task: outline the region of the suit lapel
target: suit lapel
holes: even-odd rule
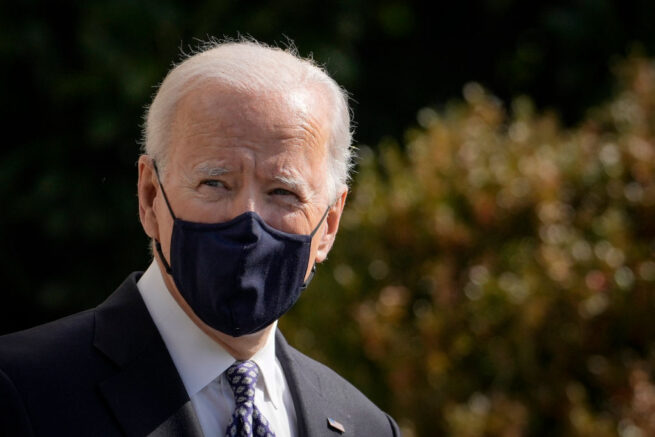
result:
[[[128,436],[202,436],[201,428],[180,377],[136,287],[137,274],[131,274],[113,295],[96,309],[95,316],[96,323],[94,345],[118,367],[117,373],[99,384],[99,389],[116,418]]]
[[[279,331],[276,331],[276,354],[283,368],[292,397],[297,417],[298,436],[319,437],[355,436],[357,434],[349,412],[343,410],[340,405],[329,401],[325,394],[334,388],[325,387],[321,380],[309,369],[305,366],[300,365],[293,355],[293,351]]]

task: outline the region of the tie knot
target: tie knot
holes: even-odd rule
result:
[[[247,361],[237,361],[230,366],[226,372],[226,376],[234,394],[236,404],[238,405],[249,401],[251,402],[254,400],[255,386],[258,376],[259,369],[255,363],[249,360]]]

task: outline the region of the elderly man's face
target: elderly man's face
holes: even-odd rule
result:
[[[169,159],[162,181],[171,206],[177,217],[183,220],[206,223],[224,222],[248,211],[254,211],[273,227],[289,233],[308,234],[318,225],[323,214],[333,200],[328,197],[327,146],[329,130],[327,110],[319,93],[307,90],[297,90],[285,93],[245,94],[217,85],[210,85],[191,92],[179,101],[171,130]],[[147,157],[142,157],[140,164],[139,185],[140,215],[146,233],[161,242],[163,251],[168,259],[173,222]],[[335,237],[346,194],[344,188],[313,239],[308,269],[325,258]]]

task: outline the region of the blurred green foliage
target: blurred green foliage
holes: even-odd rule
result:
[[[442,110],[422,109],[418,115],[419,128],[408,130],[404,146],[384,140],[375,151],[363,149],[359,170],[331,256],[293,312],[283,319],[283,329],[299,348],[329,363],[384,406],[398,419],[407,436],[552,436],[627,437],[655,435],[655,293],[655,62],[635,56],[615,69],[618,93],[612,100],[593,110],[576,128],[563,128],[553,114],[536,112],[528,97],[515,98],[509,109],[475,82],[464,86],[464,100],[451,103]]]

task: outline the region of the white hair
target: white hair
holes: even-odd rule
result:
[[[330,108],[328,112],[331,116],[328,146],[327,174],[329,179],[328,193],[332,201],[336,200],[336,193],[347,186],[353,161],[351,122],[347,93],[320,67],[313,60],[300,58],[294,48],[283,49],[267,46],[253,40],[235,41],[206,43],[196,52],[174,67],[164,79],[145,115],[142,146],[144,152],[156,161],[160,170],[164,172],[168,161],[170,131],[177,104],[188,92],[211,80],[245,92],[267,90],[284,92],[293,87],[317,87],[325,96]]]

